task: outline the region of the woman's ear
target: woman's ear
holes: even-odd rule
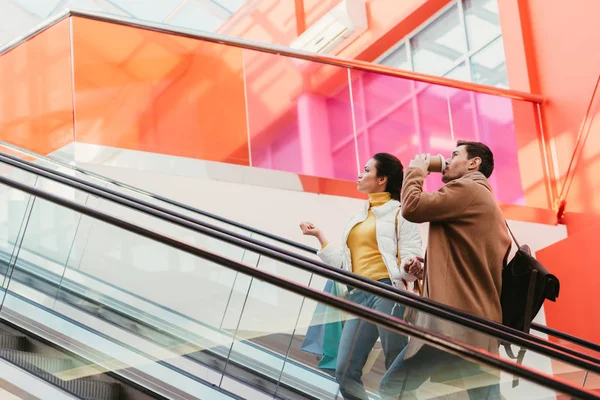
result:
[[[384,186],[387,185],[388,177],[386,176],[382,177],[378,177],[378,181],[380,186]]]

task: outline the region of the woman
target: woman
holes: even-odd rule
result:
[[[422,265],[418,258],[421,254],[421,238],[416,225],[404,220],[400,212],[399,198],[403,180],[403,166],[395,156],[385,153],[377,153],[365,164],[364,171],[358,177],[357,187],[360,192],[368,193],[369,199],[361,210],[351,219],[344,232],[341,251],[333,249],[319,228],[309,222],[300,223],[300,227],[304,235],[315,236],[322,245],[318,255],[325,263],[348,270],[357,274],[398,288],[408,290],[410,283],[422,275]],[[381,339],[387,369],[407,344],[407,338],[370,323],[357,319],[350,319],[344,325],[338,353],[338,361],[336,367],[336,378],[340,386],[340,390],[345,399],[369,399],[362,384],[362,371],[368,357],[378,338]],[[397,306],[392,302],[356,289],[348,291],[347,298],[359,304],[387,314],[403,317],[404,307]]]

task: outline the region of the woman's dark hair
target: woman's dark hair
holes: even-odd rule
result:
[[[376,161],[377,175],[379,177],[386,177],[388,178],[385,190],[390,194],[392,199],[400,201],[400,193],[403,182],[403,166],[399,159],[393,155],[388,153],[377,153],[372,158]]]

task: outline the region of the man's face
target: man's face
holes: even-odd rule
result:
[[[466,146],[462,145],[457,147],[452,153],[452,154],[446,161],[446,169],[442,173],[442,182],[447,183],[460,178],[470,171],[478,168],[478,164],[477,161],[479,158],[468,159],[468,154],[466,150]]]

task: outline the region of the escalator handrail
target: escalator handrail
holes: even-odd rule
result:
[[[0,140],[0,145],[52,164],[60,166],[111,184],[174,206],[227,224],[274,240],[310,254],[317,254],[316,248],[282,237],[200,209],[128,184],[84,169],[55,158],[44,156],[4,141]],[[451,308],[444,305],[432,302],[431,305],[439,307],[467,318],[474,319],[482,323],[487,323],[496,328],[524,337],[530,338],[539,343],[548,342],[553,347],[559,350],[564,347],[518,330]],[[532,322],[531,329],[571,342],[587,349],[600,352],[600,345],[537,323]],[[13,160],[23,162],[41,169],[78,182],[102,189],[106,189],[99,186],[93,186],[93,184],[42,166],[28,162],[19,158],[0,152]],[[363,282],[377,286],[383,289],[389,290],[389,286],[364,278]],[[200,224],[201,222],[193,218],[182,215],[187,221]],[[299,256],[284,249],[277,249],[293,257]],[[210,228],[224,233],[224,228],[216,226]],[[324,268],[331,269],[331,265],[315,263]],[[579,357],[584,354],[573,350],[572,355]],[[600,360],[595,357],[589,361],[599,362]],[[262,243],[266,248],[271,246],[267,243]],[[351,275],[359,279],[363,277],[352,274]],[[426,303],[428,299],[421,298]],[[129,197],[137,201],[141,200]],[[230,234],[237,235],[231,231]]]
[[[563,380],[504,359],[499,356],[459,342],[456,340],[411,324],[344,299],[298,284],[257,268],[252,267],[155,232],[89,207],[55,195],[43,190],[13,180],[4,176],[0,176],[0,183],[22,192],[48,201],[71,210],[181,251],[214,263],[288,291],[345,312],[400,334],[406,335],[448,352],[514,375],[544,387],[581,399],[598,400],[600,396],[587,389],[576,386]]]
[[[532,324],[532,328],[535,325],[535,329],[538,331],[557,338],[572,342],[582,347],[598,352],[600,352],[600,345],[560,331],[548,327],[543,325],[535,324]]]
[[[261,242],[207,223],[191,219],[186,216],[85,181],[62,174],[14,157],[0,153],[1,162],[88,193],[194,231],[243,248],[296,267],[337,281],[373,294],[459,324],[523,347],[594,372],[600,373],[600,363],[596,358],[536,337],[481,318],[477,318],[446,306],[441,308],[439,304],[411,293],[391,288],[378,282],[373,283],[365,278],[311,259],[296,255],[290,255],[288,251]],[[506,328],[500,330],[495,325]]]
[[[102,175],[78,167],[54,158],[41,155],[4,141],[0,140],[0,145],[52,164],[60,166],[131,191],[186,210],[268,238],[313,255],[317,253],[317,249],[294,241],[238,222],[197,208]],[[556,349],[593,362],[600,362],[600,359],[588,355],[545,340],[538,337],[461,311],[441,304],[431,302],[432,305],[477,321],[537,342],[541,344],[547,344]],[[596,352],[600,352],[600,345],[534,322],[530,325],[533,330],[565,340]],[[21,159],[1,152],[0,154],[12,159],[71,180],[103,190],[107,189],[97,185]],[[233,232],[228,232],[223,228],[199,221],[179,213],[178,217],[193,223],[204,224],[212,229],[241,238],[243,237]],[[389,286],[366,279],[354,274],[348,273],[368,284],[374,285],[389,291]],[[277,249],[270,245],[257,240],[256,242],[293,257],[300,256],[284,249]],[[332,269],[329,265],[305,258],[299,258],[305,261],[313,262],[323,268]],[[116,192],[112,193],[137,201],[141,200]],[[160,210],[175,215],[172,211],[165,209]],[[425,303],[430,299],[419,298]],[[244,239],[253,241],[253,237]],[[156,207],[150,203],[147,203],[151,207]]]

